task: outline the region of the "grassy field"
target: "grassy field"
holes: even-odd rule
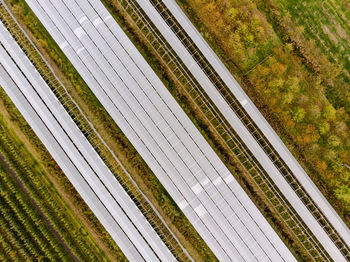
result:
[[[350,28],[349,24],[350,18],[350,8],[348,3],[346,6],[346,1],[342,0],[334,0],[321,2],[313,1],[298,1],[275,1],[276,6],[285,13],[289,13],[293,22],[304,27],[305,36],[310,39],[315,39],[317,42],[317,46],[321,48],[322,52],[329,55],[332,62],[342,65],[348,74],[350,70],[349,49],[350,51]]]
[[[321,2],[313,1],[301,1],[271,1],[275,7],[262,8],[270,17],[273,24],[277,27],[282,24],[278,21],[282,21],[283,26],[278,31],[282,37],[286,36],[296,44],[296,48],[313,64],[309,63],[310,69],[316,73],[323,81],[326,88],[325,94],[334,107],[338,109],[343,107],[347,113],[350,113],[350,26],[349,22],[350,16],[350,4],[345,0],[334,0]],[[316,68],[312,64],[317,65]]]
[[[343,76],[348,84],[350,80],[350,37],[350,4],[343,0],[334,0],[321,2],[313,1],[273,1],[283,15],[290,15],[291,19],[295,24],[303,29],[304,35],[307,39],[311,39],[315,40],[317,46],[323,54],[327,55],[330,61],[340,66],[342,69]]]

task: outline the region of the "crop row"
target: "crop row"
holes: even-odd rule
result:
[[[56,231],[60,234],[76,256],[80,259],[97,259],[100,255],[100,251],[95,250],[81,235],[79,224],[67,215],[67,211],[64,205],[54,194],[52,184],[44,178],[42,174],[31,168],[33,165],[33,160],[27,158],[22,152],[23,148],[20,149],[5,130],[1,128],[0,133],[0,148],[7,161],[9,162],[21,181],[30,193],[33,199],[35,199],[42,210],[54,227]]]
[[[8,169],[1,162],[0,175],[0,227],[3,245],[11,246],[6,249],[7,256],[16,255],[18,254],[18,258],[22,258],[26,260],[39,259],[42,257],[52,260],[72,260],[67,253],[62,244],[38,211],[33,205],[23,191]]]

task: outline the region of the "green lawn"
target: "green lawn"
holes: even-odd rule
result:
[[[324,55],[333,63],[341,68],[341,75],[331,83],[328,83],[327,92],[327,97],[336,108],[345,107],[346,111],[350,113],[350,3],[346,4],[347,0],[310,1],[302,1],[298,0],[292,1],[279,1],[273,0],[275,4],[284,15],[288,12],[296,26],[302,26],[304,29],[304,34],[308,40],[314,40],[320,52]]]

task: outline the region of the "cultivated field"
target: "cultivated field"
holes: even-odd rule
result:
[[[20,212],[21,217],[11,219],[8,215],[8,221],[2,225],[8,229],[10,235],[23,233],[23,243],[14,250],[7,251],[7,256],[18,254],[21,259],[21,252],[37,252],[29,258],[51,257],[57,259],[63,257],[73,260],[69,252],[73,253],[79,260],[103,258],[105,261],[123,257],[119,249],[115,246],[114,242],[106,241],[104,246],[100,246],[101,239],[106,238],[104,230],[92,214],[56,164],[6,95],[0,88],[1,105],[0,124],[0,151],[4,159],[1,179],[4,186],[1,197],[4,205],[3,212],[10,212]],[[11,223],[16,223],[16,219],[20,219],[23,228],[11,227]],[[34,223],[34,228],[25,229],[25,225]],[[69,253],[61,244],[67,245]],[[13,208],[23,208],[21,212]],[[9,188],[13,193],[8,193]],[[31,230],[27,234],[25,230]],[[22,247],[22,251],[16,249]],[[9,164],[7,168],[4,163]],[[12,173],[8,170],[12,168]],[[16,204],[20,200],[20,204]]]
[[[13,176],[15,171],[9,169],[1,158],[0,165],[0,236],[0,255],[2,262],[10,258],[14,260],[27,260],[35,259],[39,260],[45,258],[52,260],[56,260],[63,259],[71,262],[74,258],[67,252],[71,251],[65,250],[63,244],[55,234],[47,222],[40,212],[41,210],[30,201],[28,197]]]

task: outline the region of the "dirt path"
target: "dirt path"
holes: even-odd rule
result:
[[[52,224],[47,217],[43,212],[39,205],[36,202],[31,196],[29,192],[24,185],[15,172],[6,161],[3,155],[1,153],[0,155],[0,160],[6,167],[12,175],[18,184],[24,192],[34,206],[56,236],[62,244],[67,252],[75,262],[79,262],[80,261],[73,253],[62,237],[55,229]]]

